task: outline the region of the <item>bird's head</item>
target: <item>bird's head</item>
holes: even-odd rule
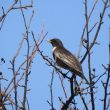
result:
[[[62,46],[63,48],[63,44],[60,39],[54,38],[52,40],[51,38],[48,42],[52,44],[53,47]]]

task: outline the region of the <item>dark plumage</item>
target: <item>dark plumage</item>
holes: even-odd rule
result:
[[[80,76],[81,78],[85,79],[85,80],[88,84],[88,81],[85,77],[83,73],[83,71],[80,63],[76,57],[70,52],[66,49],[64,48],[63,44],[60,40],[55,38],[56,39],[52,39],[48,41],[52,44],[53,48],[52,50],[53,52],[53,56],[55,61],[57,65],[61,67],[70,71],[76,75]]]

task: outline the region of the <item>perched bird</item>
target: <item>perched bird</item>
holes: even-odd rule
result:
[[[53,56],[55,61],[57,65],[72,72],[74,74],[79,76],[84,79],[85,79],[86,83],[90,84],[89,83],[87,79],[86,79],[83,73],[83,71],[80,63],[76,57],[70,52],[66,49],[64,47],[62,42],[61,41],[61,40],[55,38],[48,41],[52,44],[53,48],[52,50],[53,52]]]

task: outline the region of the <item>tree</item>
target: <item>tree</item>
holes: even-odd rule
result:
[[[100,89],[96,86],[100,83],[101,87],[101,90],[104,91],[103,95],[103,99],[98,98],[97,102],[102,103],[102,109],[105,110],[109,110],[110,102],[110,96],[109,98],[110,93],[109,89],[110,81],[109,82],[110,76],[109,78],[110,72],[110,25],[109,28],[109,36],[108,34],[109,40],[108,53],[109,58],[107,58],[108,62],[106,65],[102,64],[103,70],[104,71],[101,75],[97,75],[96,70],[101,68],[94,68],[91,62],[93,61],[92,55],[96,53],[95,52],[94,50],[96,45],[100,45],[97,41],[99,35],[102,30],[101,29],[106,19],[103,18],[107,15],[104,14],[109,10],[110,5],[110,1],[108,0],[101,0],[103,1],[94,0],[94,2],[90,11],[89,13],[89,7],[88,2],[90,1],[84,0],[85,18],[85,24],[82,33],[80,41],[80,45],[77,56],[80,61],[80,63],[83,65],[85,61],[88,75],[90,84],[86,84],[80,79],[77,80],[77,86],[76,88],[73,82],[73,78],[67,71],[63,70],[57,66],[56,65],[52,58],[51,58],[42,50],[41,46],[44,42],[44,40],[47,36],[48,32],[44,32],[44,30],[41,30],[40,34],[36,37],[36,33],[31,30],[32,22],[34,15],[34,11],[35,11],[33,7],[34,2],[32,0],[27,3],[28,2],[22,3],[24,2],[20,0],[16,0],[9,6],[6,10],[4,6],[0,7],[2,9],[2,13],[0,16],[0,30],[3,31],[4,24],[6,23],[6,18],[14,11],[20,11],[20,14],[22,17],[24,29],[21,40],[14,56],[10,61],[10,67],[4,69],[10,69],[12,74],[10,79],[5,78],[3,70],[0,70],[0,77],[1,75],[0,84],[0,106],[2,110],[10,109],[17,110],[21,109],[23,110],[27,110],[31,109],[30,106],[30,102],[28,96],[28,92],[32,93],[28,87],[30,79],[30,75],[32,71],[32,66],[35,64],[34,59],[38,54],[42,57],[41,61],[46,62],[46,64],[50,69],[52,68],[53,70],[51,74],[51,81],[49,86],[50,92],[50,102],[48,99],[47,102],[52,110],[56,110],[57,107],[55,106],[54,102],[59,101],[61,105],[60,110],[79,110],[83,109],[90,110],[90,109],[95,110],[97,105],[96,104],[96,97],[99,93]],[[61,83],[62,91],[63,89],[62,96],[57,97],[57,100],[55,99],[54,90],[55,89],[54,84],[55,75],[58,75],[59,78]],[[99,2],[103,2],[103,7],[101,12],[99,12],[97,18],[99,18],[97,22],[94,19],[91,27],[91,21],[92,17],[94,14],[96,7]],[[2,55],[0,65],[1,66],[5,64],[5,60]],[[108,17],[110,21],[110,14],[108,14]],[[25,47],[25,51],[21,49]],[[8,84],[3,84],[3,82],[5,82]],[[66,81],[66,85],[64,84]],[[76,101],[79,100],[81,101]]]

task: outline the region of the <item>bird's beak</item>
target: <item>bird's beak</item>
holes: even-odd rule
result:
[[[51,43],[51,40],[47,40],[48,43]]]

